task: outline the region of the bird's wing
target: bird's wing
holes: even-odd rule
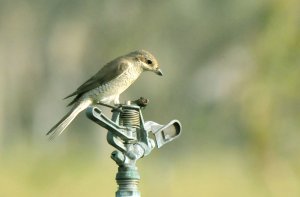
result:
[[[107,64],[101,69],[92,77],[84,83],[74,92],[66,97],[64,98],[68,98],[77,95],[77,96],[81,95],[80,96],[86,92],[102,85],[116,78],[120,75],[130,66],[128,62],[127,61],[123,61],[119,59],[116,60],[111,62]]]

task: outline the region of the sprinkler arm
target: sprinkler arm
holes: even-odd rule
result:
[[[101,126],[105,128],[109,131],[114,135],[119,137],[123,140],[135,140],[136,138],[136,136],[132,135],[132,132],[130,132],[130,129],[126,127],[118,125],[113,121],[106,117],[99,108],[95,107],[88,107],[86,112],[89,119],[93,120],[95,122]]]
[[[86,113],[89,119],[93,120],[95,122],[99,125],[107,129],[108,130],[107,137],[107,141],[114,147],[120,151],[114,151],[111,156],[117,163],[119,165],[123,164],[128,163],[136,162],[136,160],[150,153],[155,146],[153,140],[147,138],[145,130],[140,129],[145,134],[140,134],[141,138],[139,141],[138,139],[134,128],[130,128],[123,126],[118,125],[120,112],[119,110],[113,111],[113,115],[112,120],[108,119],[102,112],[99,108],[94,106],[87,108]],[[141,120],[142,124],[143,122],[142,118]],[[134,143],[128,143],[130,142],[136,142]]]
[[[131,164],[136,162],[140,158],[147,155],[152,151],[155,146],[159,148],[177,138],[181,133],[181,123],[177,120],[173,120],[165,125],[161,125],[155,122],[151,121],[144,122],[144,120],[139,106],[135,105],[125,105],[121,107],[125,107],[132,109],[138,110],[139,113],[140,127],[136,128],[119,125],[120,113],[122,112],[122,108],[121,109],[113,110],[112,121],[104,115],[100,109],[94,106],[88,107],[86,112],[89,119],[93,120],[94,122],[108,130],[107,137],[107,141],[114,147],[118,150],[113,152],[111,156],[116,162],[118,165]],[[149,133],[153,133],[152,138],[150,138]]]
[[[163,125],[161,125],[155,122],[151,121],[147,121],[144,125],[146,131],[148,132],[152,132],[154,135],[156,143],[157,148],[159,148],[175,139],[179,137],[181,133],[182,127],[179,121],[177,120],[173,120],[168,123],[169,124]]]

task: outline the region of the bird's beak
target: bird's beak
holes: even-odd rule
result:
[[[158,75],[161,76],[163,76],[163,74],[161,70],[162,69],[158,69],[154,72]]]

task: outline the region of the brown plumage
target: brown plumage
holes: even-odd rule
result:
[[[119,95],[129,87],[140,75],[144,71],[151,71],[159,75],[163,75],[156,60],[154,56],[150,53],[144,50],[138,50],[130,53],[126,55],[119,57],[112,61],[108,63],[103,67],[92,77],[84,83],[74,92],[66,97],[67,98],[74,96],[75,97],[68,106],[73,105],[71,111],[62,118],[47,134],[47,135],[51,134],[51,138],[55,137],[56,135],[60,135],[63,131],[79,113],[91,105],[98,103],[98,102],[109,103],[113,101],[115,104],[119,104]]]

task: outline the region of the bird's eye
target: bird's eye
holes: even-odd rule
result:
[[[152,61],[151,60],[147,60],[146,63],[148,64],[152,64]]]

